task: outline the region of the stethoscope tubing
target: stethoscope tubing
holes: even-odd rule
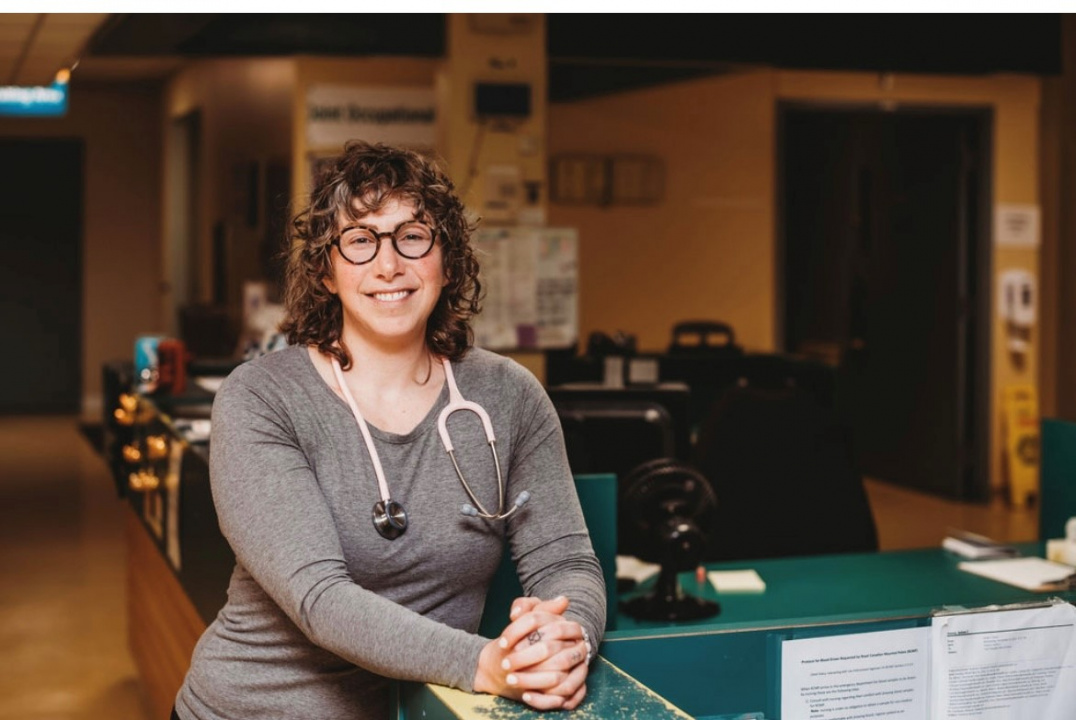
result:
[[[343,395],[355,418],[371,458],[382,501],[387,505],[391,500],[385,475],[369,429],[344,378],[342,369],[337,359],[333,356],[332,361],[333,370]]]
[[[464,399],[457,386],[451,364],[447,358],[441,358],[450,394],[449,402],[439,413],[437,424],[439,435],[443,445],[450,458],[458,478],[473,506],[463,505],[464,514],[492,520],[506,519],[517,511],[530,497],[529,493],[523,492],[512,507],[505,512],[505,496],[506,488],[496,449],[496,440],[491,420],[486,410],[476,403]],[[498,493],[498,507],[496,513],[489,512],[477,498],[463,474],[454,453],[454,447],[447,426],[447,420],[454,413],[459,411],[472,412],[480,418],[496,470]],[[375,505],[374,523],[379,532],[393,540],[406,530],[406,514],[401,504],[391,499],[383,468],[369,429],[345,380],[342,369],[337,359],[333,357],[331,361],[336,379],[359,428],[375,471],[381,502]],[[381,517],[386,514],[385,508],[398,508],[402,521]],[[395,531],[390,535],[385,532],[387,524],[391,524]]]

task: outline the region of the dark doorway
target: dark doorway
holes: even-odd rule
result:
[[[82,257],[83,149],[81,141],[61,139],[1,139],[0,144],[0,166],[6,179],[4,192],[0,194],[0,327],[6,340],[0,368],[0,414],[45,413],[71,413],[80,411],[82,354]]]
[[[990,135],[992,122],[989,110],[837,109],[784,105],[780,113],[780,194],[784,348],[790,352],[823,353],[839,366],[839,404],[854,432],[857,458],[865,475],[955,499],[984,500],[989,496],[988,448]]]

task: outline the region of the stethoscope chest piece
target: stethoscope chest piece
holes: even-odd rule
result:
[[[373,523],[378,533],[383,537],[389,540],[394,540],[406,532],[408,520],[406,512],[401,504],[391,499],[378,501],[373,508]]]

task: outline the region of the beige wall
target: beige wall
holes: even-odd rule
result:
[[[226,230],[229,273],[227,304],[238,313],[242,281],[259,278],[258,250],[265,229],[261,223],[248,228],[244,216],[243,195],[246,169],[253,163],[290,162],[292,140],[292,97],[296,83],[295,62],[289,59],[217,59],[192,62],[170,80],[164,91],[163,121],[165,130],[172,121],[197,110],[201,115],[201,133],[200,214],[196,230],[199,264],[193,271],[198,279],[196,300],[206,302],[212,299],[212,240],[214,227],[221,222]],[[179,211],[165,205],[164,222],[158,231],[163,237],[170,220],[169,213]],[[156,152],[162,153],[163,143]]]
[[[672,324],[683,319],[721,319],[735,327],[738,342],[753,350],[774,349],[774,93],[772,72],[756,71],[674,84],[584,101],[553,105],[550,110],[549,153],[639,153],[656,155],[665,162],[665,198],[658,205],[593,207],[551,204],[550,224],[580,228],[580,339],[594,330],[636,333],[641,349],[656,350],[668,346]]]
[[[158,290],[160,258],[159,234],[160,212],[159,94],[154,90],[132,87],[80,87],[76,79],[72,87],[67,117],[52,119],[0,119],[0,135],[11,137],[77,137],[84,141],[83,301],[83,342],[82,361],[83,413],[96,419],[101,411],[101,366],[109,360],[133,358],[133,341],[138,334],[157,331],[159,320],[155,298]]]
[[[1039,204],[1039,78],[1009,75],[970,77],[893,75],[883,78],[871,73],[794,72],[751,70],[555,106],[550,110],[550,153],[589,152],[655,154],[666,164],[666,197],[659,205],[635,208],[550,206],[550,223],[580,228],[581,339],[594,330],[635,332],[643,349],[663,349],[675,321],[694,317],[725,320],[736,329],[738,341],[752,351],[776,350],[775,183],[777,102],[784,100],[842,103],[887,102],[987,107],[994,111],[993,203]],[[994,323],[991,388],[992,428],[991,476],[994,486],[1000,485],[1000,397],[1004,386],[1038,382],[1038,333],[1026,363],[1015,365],[1004,348],[1000,321]],[[1038,272],[1038,250],[995,249],[993,259],[994,273],[1014,267]]]

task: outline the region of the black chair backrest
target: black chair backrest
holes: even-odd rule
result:
[[[708,560],[745,559],[877,550],[877,532],[861,476],[855,465],[850,436],[834,408],[818,401],[811,390],[783,383],[744,382],[732,386],[720,395],[700,430],[693,462],[710,481],[720,501]]]
[[[680,322],[674,325],[672,332],[672,339],[668,350],[669,354],[742,354],[742,349],[735,344],[735,336],[731,326],[723,322],[698,320]]]

